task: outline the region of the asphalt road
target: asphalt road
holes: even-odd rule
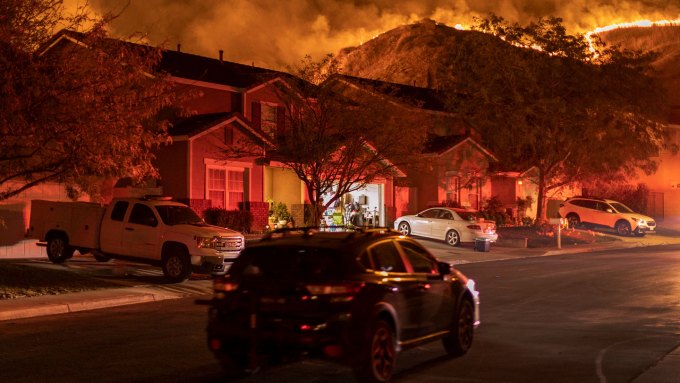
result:
[[[680,246],[662,247],[520,259],[458,265],[459,269],[477,281],[482,301],[482,324],[477,333],[475,343],[469,354],[459,359],[447,359],[439,342],[401,353],[395,382],[593,382],[631,382],[680,344]],[[223,379],[205,344],[204,331],[206,310],[188,298],[77,313],[0,322],[0,382],[215,382]],[[242,382],[352,382],[352,376],[347,367],[311,360],[261,371]]]

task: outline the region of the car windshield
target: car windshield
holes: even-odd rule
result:
[[[340,255],[332,249],[298,246],[290,246],[278,247],[260,247],[247,249],[236,261],[229,271],[231,275],[257,278],[274,279],[292,278],[300,280],[338,278],[341,274],[342,267]]]
[[[618,212],[621,213],[634,213],[634,211],[625,205],[621,203],[615,202],[609,204]]]
[[[198,225],[207,225],[192,209],[187,206],[171,205],[157,205],[155,207],[164,224],[167,225],[189,224]]]
[[[481,217],[478,211],[456,211],[457,214],[464,220],[470,221],[474,221]]]

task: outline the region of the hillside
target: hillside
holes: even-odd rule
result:
[[[505,44],[495,37],[477,32],[459,30],[425,19],[417,23],[401,26],[384,33],[357,47],[345,48],[337,54],[343,73],[348,75],[421,87],[437,88],[440,83],[450,72],[447,67],[450,57],[473,46],[483,44]]]
[[[481,45],[501,45],[505,43],[493,36],[473,31],[462,31],[426,19],[414,24],[401,26],[386,32],[359,46],[344,49],[337,54],[343,73],[348,75],[423,87],[437,88],[450,72],[447,63],[453,55],[463,53],[468,49],[475,49]],[[601,38],[610,45],[620,44],[624,47],[637,50],[655,50],[661,54],[654,64],[658,74],[671,89],[679,88],[680,84],[680,26],[660,26],[647,28],[622,28],[602,33]],[[672,98],[670,104],[680,105],[680,92],[670,92]]]
[[[625,48],[634,50],[651,51],[655,51],[660,55],[653,64],[660,78],[667,84],[669,89],[678,89],[680,86],[680,26],[654,26],[652,27],[634,27],[617,29],[600,34],[601,38],[609,45],[620,45]],[[670,104],[680,105],[680,92],[669,91]]]

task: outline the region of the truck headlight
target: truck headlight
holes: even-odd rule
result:
[[[215,248],[216,238],[214,237],[201,237],[197,236],[195,237],[196,239],[198,248]]]

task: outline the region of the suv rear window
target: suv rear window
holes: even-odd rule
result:
[[[305,280],[321,278],[328,279],[341,278],[343,274],[343,267],[341,254],[332,249],[300,246],[274,247],[261,247],[246,249],[229,270],[229,275],[271,279],[300,279]]]

